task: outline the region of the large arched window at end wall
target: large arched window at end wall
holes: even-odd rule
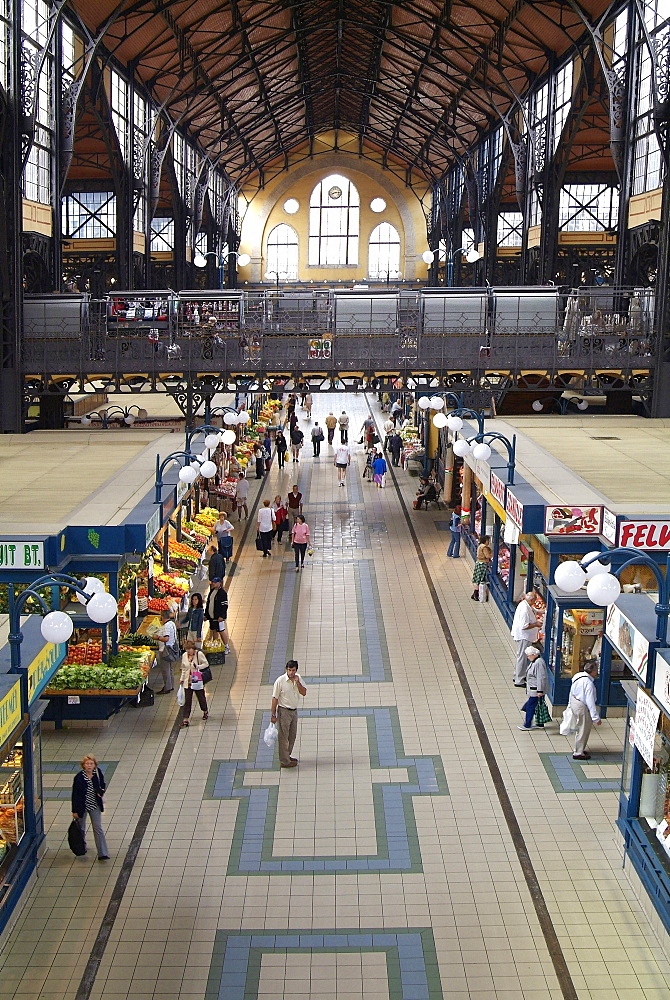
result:
[[[390,281],[401,277],[400,264],[400,237],[398,231],[390,223],[384,222],[376,226],[371,233],[369,244],[368,267],[369,279]]]
[[[267,262],[266,273],[280,280],[298,280],[298,237],[296,231],[289,225],[282,223],[274,227],[269,234],[267,242],[267,251],[266,258]]]
[[[357,188],[343,175],[332,174],[318,183],[313,190],[310,199],[309,242],[308,265],[335,268],[358,265],[359,211],[360,202]]]

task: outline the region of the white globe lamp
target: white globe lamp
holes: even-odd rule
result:
[[[422,253],[422,261],[428,265],[432,264],[435,256],[432,250],[428,249]]]
[[[87,604],[86,607],[87,612],[92,621],[101,624],[105,624],[111,621],[116,615],[118,611],[117,600],[110,594],[104,593],[102,594],[95,594]]]
[[[73,622],[69,615],[60,611],[54,611],[46,615],[41,622],[41,634],[45,640],[56,644],[68,641],[73,632]]]
[[[491,448],[485,442],[480,442],[474,446],[472,453],[474,458],[481,461],[487,462],[491,455]]]
[[[238,255],[237,262],[240,267],[244,267],[248,266],[251,260],[250,254],[243,253]]]
[[[85,426],[90,426],[92,422],[91,418],[87,416],[82,416],[80,419],[80,425]]]
[[[248,424],[251,418],[248,411],[241,411],[238,415],[237,419],[239,424]]]
[[[451,431],[456,432],[461,430],[463,426],[463,421],[459,416],[450,415],[447,419],[447,425]]]
[[[129,413],[123,418],[126,425],[131,426],[133,425],[136,419],[135,415]]]
[[[198,474],[198,468],[192,465],[188,465],[180,469],[179,474],[179,479],[182,483],[189,484],[194,482]]]
[[[531,405],[534,412],[541,412],[543,408],[543,403],[539,400],[534,400]]]
[[[217,471],[217,467],[214,462],[209,461],[204,461],[200,468],[200,472],[203,477],[208,479],[212,478],[216,475]]]
[[[474,263],[480,260],[481,256],[479,252],[476,248],[472,247],[466,254],[466,261],[469,263]]]
[[[208,450],[215,450],[219,443],[219,437],[218,433],[211,433],[206,436],[204,441],[205,445]]]
[[[436,428],[441,429],[446,427],[448,422],[446,415],[443,413],[439,412],[434,415],[433,420],[433,424]]]
[[[438,396],[434,396],[430,398],[430,407],[435,410],[439,410],[443,408],[445,404],[443,398]]]
[[[459,439],[454,443],[453,448],[454,453],[459,457],[464,457],[471,453],[471,446],[467,441],[463,439]]]
[[[598,551],[588,552],[581,560],[582,564],[592,558],[599,557],[585,567],[587,580],[593,579],[596,575],[607,574],[611,572],[611,568],[610,564],[605,564],[599,561],[601,557],[606,554]]]
[[[586,573],[575,560],[570,560],[559,564],[556,569],[554,575],[554,582],[559,589],[567,593],[576,593],[584,584],[586,580]]]
[[[233,444],[236,440],[236,435],[235,431],[231,430],[226,430],[222,436],[222,442],[227,445]]]
[[[577,407],[580,411],[584,411],[588,409],[588,403],[586,400],[582,399],[577,403]]]
[[[417,404],[420,409],[424,410],[429,408],[431,404],[430,398],[426,396],[421,396],[418,400]]]
[[[231,426],[238,423],[238,415],[232,412],[228,412],[224,414],[223,421],[225,425]]]
[[[586,590],[588,598],[595,604],[606,607],[612,604],[617,600],[621,593],[621,586],[618,579],[614,576],[610,574],[599,573],[588,581]]]
[[[97,578],[91,577],[87,577],[81,581],[81,589],[90,595],[90,594],[105,593],[105,587],[102,581]],[[76,598],[82,605],[86,605],[87,599],[84,595],[77,593]]]

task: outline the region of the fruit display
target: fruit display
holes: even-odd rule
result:
[[[64,665],[90,665],[102,663],[102,641],[91,640],[83,643],[69,643],[66,659],[64,661]]]
[[[210,533],[219,516],[219,511],[211,507],[207,507],[202,509],[195,517],[195,522],[204,527],[205,527]]]
[[[148,610],[154,613],[170,610],[170,603],[167,599],[154,597],[148,600]]]
[[[170,558],[170,564],[176,569],[184,569],[193,572],[199,561],[201,552],[189,545],[170,539],[168,543],[168,550]]]
[[[174,573],[161,572],[154,576],[154,588],[162,594],[180,599],[189,591],[189,580]]]
[[[188,536],[188,544],[201,553],[209,539],[209,532],[205,529],[203,525],[193,521],[184,521],[182,524],[182,531]]]

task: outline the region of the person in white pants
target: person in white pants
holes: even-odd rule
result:
[[[591,756],[586,750],[587,742],[593,725],[600,726],[601,722],[596,703],[596,687],[594,679],[598,671],[597,660],[586,660],[583,671],[573,675],[569,700],[569,706],[577,722],[573,760],[588,760]]]

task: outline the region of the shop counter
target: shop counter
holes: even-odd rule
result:
[[[106,720],[120,711],[124,704],[137,698],[140,688],[119,690],[60,690],[46,689],[41,696],[50,701],[43,716],[43,721],[54,721],[56,729],[63,729],[63,721],[91,721]]]

